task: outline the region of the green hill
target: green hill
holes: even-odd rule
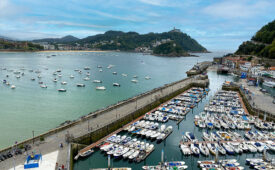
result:
[[[3,39],[0,38],[0,50],[4,50],[19,51],[36,51],[43,50],[43,47],[39,45],[31,43],[32,42],[18,41],[14,41]]]
[[[79,40],[78,43],[83,44],[85,43],[94,44],[98,43],[95,47],[100,49],[103,50],[117,50],[130,51],[135,49],[135,48],[143,46],[144,47],[149,47],[153,48],[152,45],[154,42],[163,40],[164,39],[169,39],[174,41],[175,43],[183,48],[183,50],[190,52],[206,52],[207,50],[195,40],[186,34],[181,32],[175,32],[173,31],[161,33],[157,33],[139,34],[135,32],[129,32],[125,33],[120,31],[107,31],[107,32],[103,34],[99,34],[94,36],[90,36],[86,38]]]
[[[32,41],[37,43],[40,42],[57,43],[67,43],[74,42],[78,40],[79,40],[79,39],[73,36],[69,35],[66,36],[61,38],[50,38],[40,39],[34,40]]]
[[[260,57],[270,58],[271,59],[275,59],[275,20],[274,20],[261,28],[252,38],[251,41],[247,41],[241,44],[236,52],[236,54],[256,55]]]
[[[158,46],[153,49],[153,53],[154,55],[167,56],[188,56],[189,54],[183,50],[183,48],[179,45],[178,45],[172,41],[170,42],[169,42],[162,44]]]

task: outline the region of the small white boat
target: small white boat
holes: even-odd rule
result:
[[[60,83],[62,84],[60,85],[66,85],[68,83],[64,81]]]
[[[89,81],[91,79],[88,77],[83,78],[84,81]]]
[[[191,150],[187,145],[181,144],[180,146],[181,150],[184,155],[191,155],[192,151]]]
[[[120,84],[118,83],[113,83],[113,86],[120,87]]]
[[[15,85],[11,85],[11,89],[15,89],[17,87]]]
[[[84,67],[84,70],[90,70],[90,67]]]
[[[96,90],[106,90],[106,87],[104,86],[98,86],[97,85]]]
[[[263,85],[266,86],[273,88],[275,87],[275,82],[271,81],[264,81]]]
[[[192,145],[191,143],[190,148],[192,152],[195,156],[199,156],[200,152],[200,149],[193,144]]]
[[[75,86],[80,87],[85,87],[85,84],[78,84]]]
[[[123,153],[123,158],[126,159],[127,158],[135,152],[135,151],[136,150],[132,149],[130,150],[124,154]]]
[[[74,78],[73,74],[72,76],[71,74],[70,78]]]
[[[132,79],[131,82],[136,83],[139,81],[135,79]]]
[[[134,75],[133,78],[138,78],[138,76],[136,75]]]
[[[117,75],[117,72],[114,72],[111,74],[116,75]]]
[[[199,146],[200,152],[206,156],[210,155],[209,154],[209,151],[205,144],[201,143],[199,143]]]
[[[43,84],[39,86],[42,88],[47,88],[47,85]]]
[[[162,141],[164,139],[165,135],[164,133],[161,133],[157,138],[158,141]]]
[[[32,81],[35,81],[35,78],[31,78]]]
[[[99,69],[99,72],[103,72],[103,70],[101,69]]]
[[[132,160],[138,156],[139,155],[139,151],[135,151],[132,155],[129,156],[129,159]]]
[[[100,80],[93,80],[93,83],[102,83],[102,81]]]
[[[106,68],[110,69],[115,66],[113,65],[108,65],[108,67]]]
[[[58,80],[56,78],[52,81],[54,82],[57,82]]]
[[[128,75],[123,73],[122,75],[123,77],[127,77]]]
[[[267,147],[272,151],[275,152],[275,143],[271,141],[267,141],[265,142]]]
[[[151,77],[147,76],[144,78],[147,80],[151,79]]]
[[[58,92],[66,92],[66,89],[58,89]]]

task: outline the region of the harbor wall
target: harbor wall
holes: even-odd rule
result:
[[[199,80],[195,81],[192,79],[188,78],[183,82],[181,82],[173,87],[169,86],[165,88],[161,88],[155,91],[144,96],[137,97],[135,100],[131,101],[125,105],[118,106],[122,108],[116,108],[119,110],[123,110],[128,112],[129,114],[126,115],[114,121],[112,121],[89,133],[80,137],[74,139],[73,142],[76,143],[88,145],[99,140],[100,139],[106,136],[112,132],[122,127],[128,123],[143,115],[167,101],[180,94],[188,89],[192,87],[204,87],[208,86],[208,79],[204,80]]]
[[[251,105],[243,91],[241,90],[239,86],[235,86],[231,85],[229,86],[227,85],[222,87],[223,90],[228,90],[235,91],[239,92],[240,96],[241,96],[246,107],[249,113],[250,114],[254,116],[259,116],[260,119],[264,119],[264,114],[266,114],[266,119],[267,121],[271,121],[275,122],[275,115],[274,115],[270,113],[254,107]]]
[[[89,133],[84,131],[77,133],[73,133],[74,137],[69,138],[68,142],[76,141],[80,143],[86,144],[101,138],[102,134],[106,134],[118,128],[142,114],[157,106],[170,97],[175,95],[179,93],[187,87],[187,89],[191,85],[204,87],[209,84],[208,78],[207,80],[201,80],[191,77],[193,78],[186,78],[163,86],[141,94],[126,100],[118,102],[117,104],[111,105],[105,108],[92,112],[76,120],[70,121],[68,123],[64,123],[62,126],[49,130],[49,131],[34,137],[18,143],[17,145],[19,148],[24,145],[38,142],[42,139],[49,137],[58,133],[66,133],[70,129],[76,126],[81,126],[92,120],[94,121],[98,118],[96,117],[104,115],[110,121],[104,124],[102,123],[92,129],[91,129]],[[0,150],[0,153],[6,152],[11,150],[12,146]],[[110,117],[110,115],[118,115],[122,113],[127,116],[119,117]]]

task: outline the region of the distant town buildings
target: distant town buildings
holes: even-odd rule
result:
[[[55,46],[50,44],[47,42],[42,42],[38,43],[35,44],[38,44],[44,48],[44,50],[55,50]]]

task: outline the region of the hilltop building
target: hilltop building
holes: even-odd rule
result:
[[[181,33],[181,30],[180,29],[176,29],[175,27],[169,32],[176,32]]]

